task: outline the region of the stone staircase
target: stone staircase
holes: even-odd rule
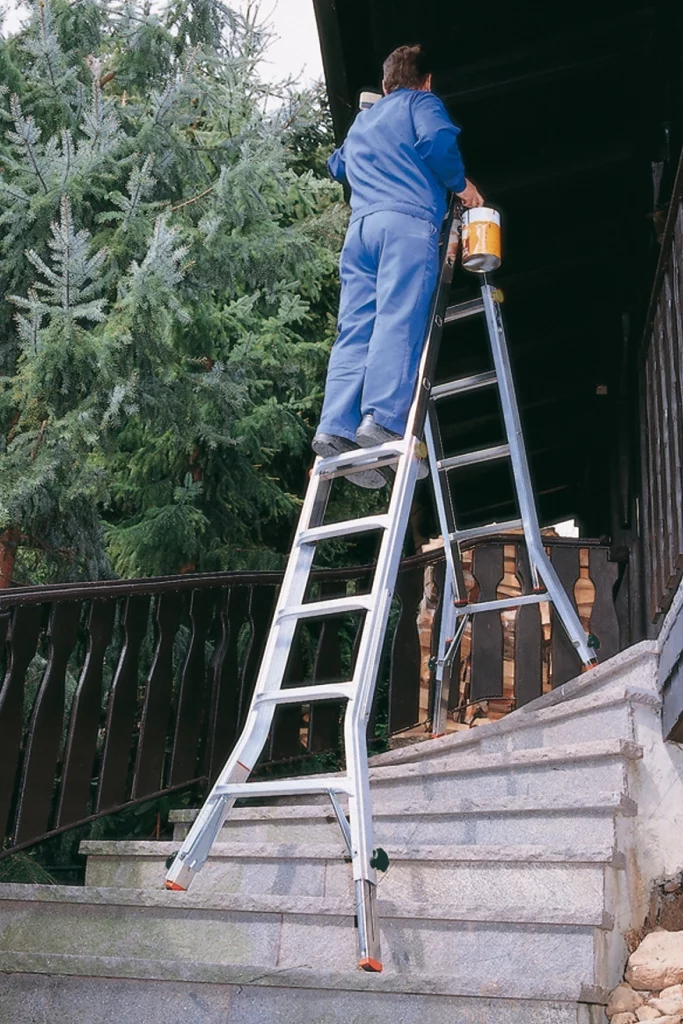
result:
[[[654,644],[643,643],[494,724],[375,757],[371,773],[377,842],[386,848],[392,862],[379,884],[384,973],[370,976],[357,970],[350,869],[330,805],[316,798],[236,809],[189,894],[164,891],[165,862],[185,835],[195,812],[174,812],[174,842],[86,842],[81,849],[88,857],[85,887],[0,885],[0,1024],[123,1024],[179,1021],[188,1024],[450,1024],[603,1024],[607,992],[619,981],[626,958],[626,932],[643,924],[652,882],[683,868],[683,752],[662,742]]]

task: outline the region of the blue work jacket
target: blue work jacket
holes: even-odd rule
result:
[[[403,212],[440,225],[446,211],[448,190],[462,192],[466,185],[463,165],[457,140],[460,130],[451,120],[442,101],[430,92],[401,88],[378,100],[368,109],[359,112],[342,146],[333,153],[328,162],[328,170],[334,179],[351,186],[351,222],[370,213],[381,211]]]

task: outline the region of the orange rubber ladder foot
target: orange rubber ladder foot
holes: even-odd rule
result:
[[[582,666],[581,673],[585,673],[599,666],[599,662],[596,658],[590,662]]]
[[[359,960],[359,968],[369,973],[381,973],[383,969],[382,963],[369,957]]]
[[[184,887],[172,881],[165,881],[165,887],[167,890],[184,892],[187,891]]]

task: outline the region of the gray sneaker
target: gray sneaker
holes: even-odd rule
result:
[[[375,422],[372,414],[365,414],[356,433],[356,440],[361,447],[371,447],[399,439],[401,435],[381,426]],[[429,474],[429,467],[426,459],[420,459],[418,468],[417,479],[425,479]],[[393,468],[389,467],[392,472]]]
[[[314,437],[312,441],[312,448],[316,455],[326,458],[356,449],[358,446],[351,441],[343,437],[319,432]],[[349,481],[363,488],[370,489],[379,489],[385,486],[387,481],[381,472],[372,469],[356,471],[347,477]]]

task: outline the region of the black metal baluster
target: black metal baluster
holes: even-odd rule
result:
[[[157,600],[155,616],[157,639],[153,661],[146,686],[131,795],[133,799],[161,790],[163,783],[173,684],[173,649],[175,637],[180,624],[184,595],[169,592],[160,595]]]
[[[581,661],[577,651],[573,646],[555,610],[551,606],[551,647],[552,669],[551,686],[556,687],[579,674],[581,670]],[[576,603],[574,588],[580,572],[579,547],[558,544],[551,547],[551,560],[561,583],[576,609]]]
[[[206,640],[215,603],[215,595],[209,591],[195,591],[192,595],[190,614],[192,629],[190,643],[181,677],[174,739],[170,765],[169,786],[178,785],[198,777],[200,760],[202,727],[204,723],[204,704],[207,678],[206,665]]]
[[[472,643],[470,701],[476,701],[503,696],[503,629],[500,611],[475,613],[472,617]],[[479,602],[496,601],[498,585],[504,574],[504,545],[499,542],[478,544],[473,553],[473,573],[480,586]]]
[[[393,733],[417,725],[419,720],[420,676],[421,655],[417,620],[418,608],[424,593],[424,570],[421,565],[398,573],[395,594],[400,603],[400,611],[392,640],[389,697],[389,732]]]
[[[540,606],[536,604],[518,607],[515,624],[515,697],[516,707],[521,707],[542,694],[543,688],[542,643],[542,626]],[[522,593],[527,594],[532,592],[532,581],[528,557],[525,544],[520,543],[516,544],[517,560],[517,574],[522,583]]]
[[[76,642],[82,607],[81,601],[53,604],[49,625],[49,651],[47,664],[34,707],[28,734],[16,814],[15,841],[19,843],[39,836],[49,829],[57,766],[64,727],[65,709],[65,679],[68,661]]]
[[[619,569],[618,564],[609,561],[609,549],[602,547],[590,547],[589,552],[589,573],[595,589],[595,595],[590,620],[590,630],[598,639],[600,643],[598,654],[600,661],[605,661],[620,651],[619,636],[619,625],[613,597],[613,588],[617,580]]]
[[[8,833],[9,817],[15,789],[15,781],[19,765],[24,721],[23,710],[26,672],[36,652],[44,608],[40,605],[17,606],[12,610],[8,644],[9,651],[5,676],[0,693],[0,780],[0,823],[5,837]]]
[[[212,686],[210,721],[207,744],[208,779],[213,782],[223,767],[237,738],[241,684],[238,653],[238,643],[240,631],[249,614],[250,588],[243,586],[235,586],[224,591],[219,612],[220,637],[216,644],[210,666]]]
[[[129,773],[135,723],[138,710],[138,672],[140,649],[148,628],[150,597],[146,595],[133,595],[127,599],[123,616],[124,641],[111,690],[107,713],[105,741],[96,810],[103,811],[126,802],[129,795]]]
[[[55,825],[59,827],[80,820],[88,814],[90,806],[91,786],[95,764],[97,741],[102,715],[102,683],[104,658],[112,637],[116,610],[116,601],[112,598],[92,601],[87,624],[87,649],[76,692],[72,703],[69,732],[65,751],[63,777]]]

